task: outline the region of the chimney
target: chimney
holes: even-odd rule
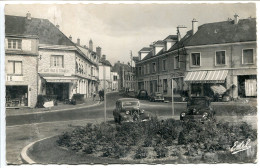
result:
[[[238,24],[239,20],[239,17],[236,13],[234,16],[234,24]]]
[[[177,31],[177,35],[178,43],[181,39],[181,35],[179,29]]]
[[[31,20],[31,13],[30,15],[29,10],[27,14],[26,13],[26,18],[29,20]]]
[[[77,42],[77,44],[80,45],[80,39],[78,37]]]
[[[99,58],[100,57],[101,57],[102,54],[101,51],[102,48],[100,47],[96,47],[96,52]]]
[[[192,21],[192,31],[193,35],[197,32],[198,28],[198,21],[194,18]]]
[[[69,38],[72,42],[72,36],[70,34]]]
[[[93,51],[93,43],[91,39],[90,39],[89,43],[89,47],[90,51]]]
[[[57,23],[56,27],[59,29],[60,27]]]

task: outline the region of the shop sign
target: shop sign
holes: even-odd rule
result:
[[[39,72],[50,73],[69,73],[70,72],[69,69],[59,68],[47,68],[43,69],[40,69]]]
[[[58,83],[73,83],[74,80],[68,79],[47,79],[46,78],[47,82]]]
[[[24,81],[24,76],[7,76],[6,79],[6,81],[9,81],[20,82]]]

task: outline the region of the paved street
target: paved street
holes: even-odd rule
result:
[[[92,123],[104,121],[104,105],[102,102],[100,105],[78,109],[55,112],[48,112],[44,113],[30,114],[18,116],[7,116],[6,120],[7,124],[7,139],[6,143],[7,149],[7,159],[8,163],[17,164],[21,163],[20,157],[20,153],[23,147],[36,140],[43,138],[60,134],[64,131],[70,130],[74,128],[74,126],[83,125],[90,122]],[[171,103],[160,103],[155,102],[141,101],[141,106],[146,110],[148,110],[155,114],[160,118],[166,118],[171,117],[172,112],[171,109]],[[114,108],[116,99],[120,98],[119,93],[111,93],[107,95],[107,113],[108,121],[113,122],[113,117],[112,112]],[[257,121],[255,116],[248,116],[244,117],[234,116],[217,116],[217,120],[234,121],[245,121],[252,124],[256,128]],[[179,113],[186,108],[186,103],[175,103],[175,114],[174,118],[177,119],[179,118]]]

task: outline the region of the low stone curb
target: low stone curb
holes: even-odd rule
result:
[[[29,144],[23,148],[20,155],[22,162],[26,163],[27,164],[36,164],[36,162],[30,158],[27,154],[27,151],[36,143],[46,139],[54,137],[55,136],[51,136],[49,137],[43,138],[39,140],[33,142]]]

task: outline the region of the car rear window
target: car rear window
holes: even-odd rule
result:
[[[123,102],[123,106],[138,106],[139,104],[139,102],[135,101],[129,101],[127,102]]]
[[[206,100],[202,99],[196,99],[191,101],[191,105],[201,105],[205,106],[206,104]]]

